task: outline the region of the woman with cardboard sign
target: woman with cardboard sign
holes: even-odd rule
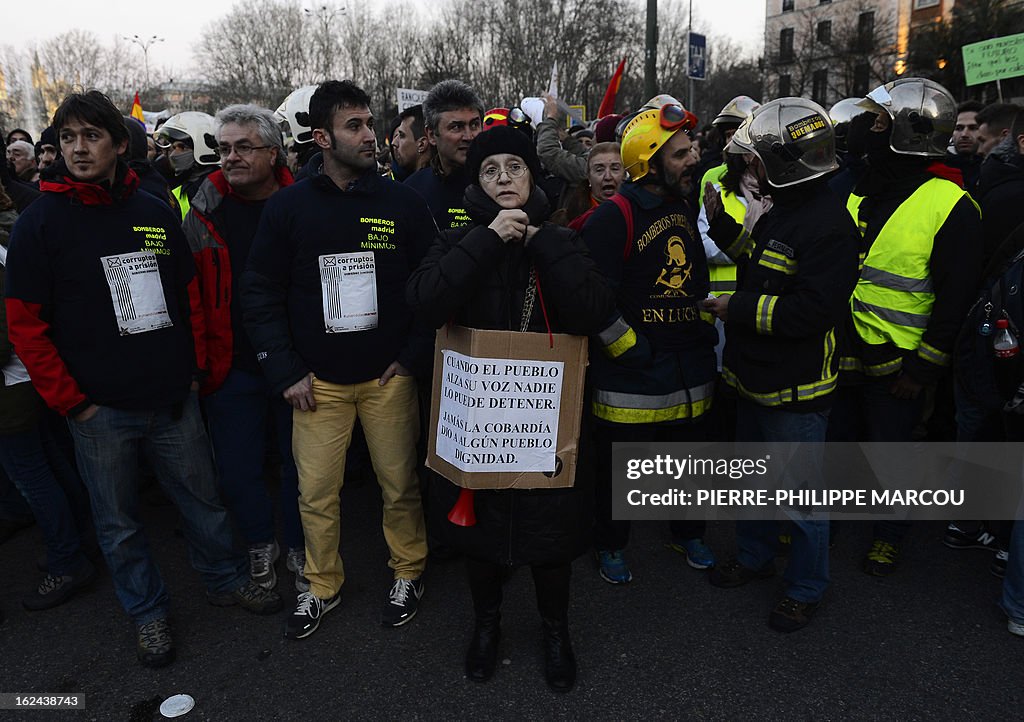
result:
[[[432,248],[406,287],[408,300],[426,322],[438,328],[449,322],[475,329],[591,335],[609,326],[615,313],[613,297],[574,231],[545,222],[551,212],[545,194],[534,184],[542,171],[533,144],[525,133],[508,127],[494,127],[478,135],[469,151],[467,165],[471,182],[465,193],[465,206],[474,224],[450,232]],[[490,489],[473,491],[472,504],[476,520],[471,526],[458,526],[446,518],[437,520],[450,545],[464,553],[476,620],[465,662],[467,677],[483,683],[494,674],[497,659],[502,586],[513,566],[530,565],[543,626],[546,681],[553,690],[566,693],[575,683],[576,665],[569,639],[567,618],[571,561],[587,549],[592,520],[590,488],[573,487],[549,489]],[[433,513],[448,514],[460,490],[448,482],[434,485]]]

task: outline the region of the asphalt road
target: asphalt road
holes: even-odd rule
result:
[[[437,563],[428,568],[425,594],[418,617],[401,629],[381,628],[377,616],[391,582],[380,527],[380,496],[372,482],[345,488],[342,550],[348,579],[340,606],[324,618],[319,632],[302,642],[282,639],[285,612],[270,618],[207,605],[199,576],[188,566],[184,543],[175,533],[174,507],[146,506],[150,537],[171,593],[178,660],[163,671],[143,669],[134,657],[134,630],[115,598],[109,576],[67,605],[47,612],[26,613],[18,600],[39,580],[34,565],[42,543],[34,527],[0,546],[0,603],[9,618],[0,628],[0,692],[73,692],[86,695],[86,711],[0,712],[0,719],[160,720],[157,705],[172,694],[188,693],[197,703],[184,720],[505,719],[858,719],[906,720],[1021,719],[1023,707],[1024,640],[1008,634],[994,606],[1001,583],[987,572],[992,555],[982,551],[952,551],[941,545],[942,524],[921,522],[912,529],[899,573],[885,579],[867,577],[858,568],[870,534],[865,525],[846,525],[832,554],[833,586],[811,627],[787,636],[767,628],[767,615],[779,591],[777,579],[733,590],[718,590],[665,546],[667,527],[653,522],[635,524],[628,555],[636,580],[617,588],[600,581],[590,557],[576,561],[570,622],[580,670],[576,688],[566,696],[550,692],[543,681],[539,624],[528,570],[520,570],[507,585],[500,664],[493,681],[481,685],[464,679],[461,659],[472,625],[468,591],[460,562]],[[731,524],[712,524],[708,541],[722,557],[734,548]],[[290,605],[295,596],[281,558],[279,587]]]

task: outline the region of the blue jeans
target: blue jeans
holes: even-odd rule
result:
[[[839,387],[830,418],[828,433],[828,441],[859,442],[911,442],[914,429],[921,418],[925,400],[925,392],[921,392],[916,399],[900,399],[892,395],[890,389],[895,380],[895,376],[885,376],[861,384]],[[911,522],[903,520],[880,520],[873,524],[873,538],[899,546],[911,526]]]
[[[829,583],[829,523],[827,519],[817,519],[795,510],[786,510],[793,527],[790,554],[784,576],[786,584],[786,595],[800,602],[811,603],[821,599]],[[741,399],[737,407],[737,421],[736,440],[742,442],[824,442],[828,423],[828,412],[795,413],[775,408],[763,407]],[[762,569],[774,560],[778,545],[779,523],[774,520],[762,521],[737,521],[738,562],[749,569]],[[813,459],[817,466],[807,471],[821,475],[823,446]]]
[[[89,501],[87,493],[78,474],[59,448],[45,420],[41,419],[33,429],[0,436],[0,465],[24,496],[42,531],[46,545],[48,572],[57,576],[72,575],[86,562],[81,548],[90,542],[92,527],[89,516]]]
[[[235,520],[244,539],[249,545],[268,543],[274,539],[273,505],[264,477],[268,423],[274,423],[281,461],[279,500],[285,546],[303,550],[304,540],[298,509],[298,478],[291,447],[292,437],[292,408],[280,394],[273,394],[263,376],[232,368],[221,388],[203,400],[208,423],[210,437],[218,470],[223,501]]]
[[[15,522],[33,523],[34,518],[30,508],[22,493],[17,488],[4,471],[0,467],[0,520]]]
[[[614,443],[658,443],[703,441],[707,439],[706,423],[703,419],[695,423],[685,424],[652,423],[648,424],[627,424],[613,423],[595,419],[592,428],[595,459],[595,505],[594,548],[600,551],[616,551],[625,549],[629,540],[631,529],[631,520],[613,519],[612,456]],[[669,531],[674,542],[704,537],[706,532],[706,520],[669,520]]]
[[[1013,525],[1008,552],[1008,562],[1003,584],[1001,606],[1006,613],[1008,617],[1019,624],[1024,624],[1024,521],[1018,521]]]
[[[248,561],[233,545],[229,519],[217,495],[215,472],[195,393],[191,393],[181,406],[145,411],[132,411],[101,407],[93,417],[85,422],[70,421],[79,468],[91,498],[97,538],[112,574],[116,593],[127,613],[139,625],[167,615],[169,599],[139,517],[138,471],[139,455],[144,453],[165,492],[178,508],[192,566],[200,573],[210,594],[225,594],[241,586],[248,580]]]

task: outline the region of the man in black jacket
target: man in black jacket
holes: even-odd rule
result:
[[[130,139],[119,110],[99,91],[69,95],[53,115],[64,157],[43,175],[43,196],[19,219],[13,231],[7,259],[7,313],[10,336],[39,393],[51,408],[68,417],[80,470],[90,496],[97,539],[110,568],[118,598],[138,627],[137,656],[145,666],[166,666],[175,658],[168,618],[169,599],[138,514],[138,458],[145,454],[166,492],[178,506],[193,565],[204,577],[208,601],[215,606],[239,605],[254,613],[271,614],[282,608],[280,596],[249,583],[246,560],[234,549],[228,517],[218,498],[215,471],[196,396],[202,369],[198,369],[194,344],[195,268],[176,215],[156,198],[138,191],[138,177],[121,159]]]
[[[1009,135],[996,144],[981,167],[981,174],[974,196],[980,206],[983,230],[983,262],[987,265],[1001,244],[1024,220],[1024,204],[1020,203],[1024,195],[1024,117],[1024,113],[1019,112],[1011,127]]]
[[[957,107],[956,120],[952,137],[952,152],[948,152],[945,159],[946,164],[961,171],[964,179],[964,187],[973,194],[977,185],[982,162],[984,158],[979,152],[978,131],[979,127],[977,117],[983,106],[980,102],[973,100],[961,102]]]
[[[468,148],[473,140],[482,130],[484,107],[476,93],[471,87],[457,80],[451,79],[442,81],[431,88],[422,106],[427,138],[433,150],[433,156],[429,166],[418,171],[405,180],[406,185],[414,189],[424,198],[439,229],[443,231],[468,225],[471,220],[464,209],[463,194],[469,182],[465,169]]]
[[[622,185],[618,196],[597,206],[580,233],[593,258],[615,292],[622,321],[598,335],[604,352],[591,354],[589,380],[592,390],[591,411],[597,462],[595,540],[600,577],[610,584],[627,584],[633,576],[623,555],[631,529],[630,521],[612,518],[612,444],[697,441],[706,439],[706,420],[714,391],[716,331],[701,315],[700,303],[710,290],[709,274],[691,197],[697,156],[688,133],[697,119],[670,96],[660,95],[638,114],[624,128],[620,157],[631,181]],[[714,556],[703,540],[705,524],[698,520],[671,521],[671,547],[685,556],[691,568],[706,569],[715,563]]]
[[[416,332],[404,295],[405,284],[437,234],[428,207],[415,192],[376,173],[376,144],[368,95],[349,81],[328,81],[320,85],[309,102],[314,141],[322,152],[322,165],[303,181],[275,193],[267,202],[252,247],[241,288],[243,320],[269,385],[293,406],[293,450],[298,471],[301,519],[306,541],[306,576],[312,588],[299,596],[296,609],[287,622],[285,636],[299,640],[315,632],[323,615],[338,605],[345,576],[339,548],[341,519],[339,493],[344,477],[345,455],[357,417],[362,424],[383,497],[383,526],[395,579],[385,600],[381,623],[395,627],[410,621],[417,611],[427,550],[416,462],[418,424],[417,389],[411,374],[430,353],[430,334]]]
[[[837,168],[833,127],[824,109],[802,98],[782,98],[760,107],[736,132],[726,152],[746,155],[766,194],[770,194],[774,204],[748,235],[722,208],[720,196],[709,183],[704,192],[712,239],[738,264],[737,292],[707,300],[704,304],[726,323],[727,339],[723,362],[723,380],[738,393],[736,440],[750,442],[821,442],[825,439],[829,410],[837,384],[835,327],[842,319],[857,277],[857,230],[828,186],[826,176]],[[769,616],[769,625],[782,632],[797,631],[808,624],[828,585],[828,520],[787,508],[793,530],[791,552],[785,575],[786,593]],[[713,570],[710,583],[727,588],[773,576],[778,527],[775,521],[742,521],[737,523],[738,558]],[[800,458],[810,482],[821,482],[821,445],[809,445]]]

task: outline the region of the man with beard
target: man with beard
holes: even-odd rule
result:
[[[611,455],[613,442],[700,441],[704,436],[704,418],[711,404],[716,368],[714,327],[702,317],[699,304],[709,294],[708,268],[693,208],[685,199],[691,195],[697,158],[688,132],[697,122],[673,97],[659,96],[632,118],[624,129],[620,156],[631,181],[622,184],[619,194],[597,208],[581,232],[592,256],[615,291],[621,319],[598,337],[604,352],[591,354],[592,412],[597,457],[595,542],[601,577],[611,584],[625,584],[633,578],[622,553],[628,542],[630,522],[612,520]],[[714,557],[702,541],[703,522],[672,522],[673,545],[684,552],[691,566],[704,569],[714,564]]]
[[[306,575],[311,589],[299,595],[284,636],[299,640],[316,632],[322,616],[337,606],[346,575],[339,552],[341,521],[339,494],[344,478],[346,453],[357,418],[361,422],[383,499],[383,528],[394,578],[384,601],[381,623],[395,628],[413,619],[422,593],[427,548],[416,463],[416,442],[419,422],[416,385],[412,375],[430,353],[430,334],[416,333],[405,297],[405,284],[437,234],[427,206],[414,191],[378,175],[370,97],[350,81],[327,81],[320,85],[310,99],[309,127],[323,158],[306,179],[274,193],[266,202],[241,284],[243,322],[272,393],[281,393],[293,408],[292,448],[298,473],[299,508],[306,546]]]
[[[704,192],[711,237],[738,265],[737,291],[705,301],[705,306],[726,323],[727,338],[723,363],[723,381],[738,394],[736,440],[743,442],[824,442],[829,410],[837,383],[835,328],[844,318],[847,301],[857,279],[857,230],[837,197],[829,190],[826,177],[837,168],[833,125],[824,109],[809,100],[789,97],[766,103],[738,128],[725,151],[745,159],[765,195],[770,194],[774,203],[749,232],[726,211],[720,194],[709,181]],[[778,631],[793,632],[808,624],[828,585],[829,521],[787,508],[793,529],[784,595],[769,616],[769,624]],[[711,584],[727,589],[774,576],[774,559],[779,541],[777,520],[737,521],[737,557],[713,570]],[[796,482],[821,482],[821,444],[807,444],[789,464]]]
[[[392,171],[396,180],[402,180],[429,166],[431,158],[429,151],[430,147],[425,131],[423,109],[422,105],[416,105],[402,111],[397,118],[398,122],[393,132],[391,142],[391,151],[393,162]]]
[[[868,113],[852,120],[848,142],[851,152],[865,151],[869,168],[846,203],[861,232],[861,275],[850,302],[850,311],[840,331],[840,388],[829,423],[829,441],[909,442],[923,411],[926,387],[934,386],[949,369],[957,336],[976,290],[981,273],[983,228],[976,203],[957,181],[960,174],[935,161],[944,159],[956,118],[956,105],[949,91],[932,80],[906,77],[875,88],[861,103]],[[895,567],[909,522],[889,521],[875,523],[873,543],[864,561],[865,573],[886,577]]]

